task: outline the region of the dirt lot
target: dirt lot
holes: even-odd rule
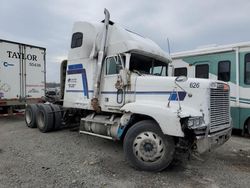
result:
[[[98,138],[85,135],[80,135],[76,132],[65,130],[44,134],[40,133],[37,129],[30,129],[26,127],[22,117],[15,117],[13,118],[4,118],[0,119],[0,187],[131,187],[214,187],[250,187],[250,139],[234,136],[226,144],[215,151],[202,156],[203,161],[193,159],[188,161],[186,158],[176,162],[172,167],[160,173],[153,173],[136,171],[128,165],[123,156],[122,144]]]

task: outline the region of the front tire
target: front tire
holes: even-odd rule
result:
[[[125,156],[133,167],[140,170],[151,171],[160,171],[168,167],[171,162],[172,162],[175,149],[174,141],[172,137],[164,135],[156,122],[151,120],[144,120],[137,123],[130,128],[127,133],[124,139],[124,150]]]

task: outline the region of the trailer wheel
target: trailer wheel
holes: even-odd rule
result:
[[[61,126],[62,122],[62,118],[61,109],[59,105],[57,105],[51,104],[51,107],[53,111],[54,119],[54,127],[53,125],[54,130],[59,130]]]
[[[39,107],[37,115],[37,125],[40,131],[44,133],[53,130],[54,119],[52,110],[50,106],[51,105],[43,104],[41,105],[39,105]]]
[[[26,125],[30,128],[35,128],[37,127],[36,120],[36,116],[38,109],[37,105],[35,104],[31,104],[27,105],[27,106],[25,110],[25,119]]]
[[[164,135],[156,122],[151,120],[144,120],[137,123],[129,129],[124,139],[124,148],[125,156],[128,160],[132,166],[140,170],[151,171],[160,171],[168,167],[173,159],[175,148],[174,142],[172,137]]]

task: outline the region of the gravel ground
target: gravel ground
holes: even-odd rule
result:
[[[103,187],[195,187],[199,188],[206,187],[250,187],[250,139],[241,137],[234,136],[223,146],[212,152],[202,156],[203,161],[195,159],[188,160],[185,158],[180,159],[168,169],[160,173],[153,173],[137,171],[130,167],[124,159],[122,145],[123,144],[115,142],[85,135],[80,135],[76,132],[65,130],[44,134],[35,129],[31,129],[27,128],[22,117],[0,118],[0,187]]]

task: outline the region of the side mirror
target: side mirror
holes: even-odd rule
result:
[[[117,77],[117,81],[115,85],[115,88],[118,89],[123,89],[125,85],[126,87],[128,84],[128,72],[126,68],[122,69],[121,69]]]
[[[185,76],[179,76],[175,78],[175,82],[183,82],[187,81],[188,78]]]

